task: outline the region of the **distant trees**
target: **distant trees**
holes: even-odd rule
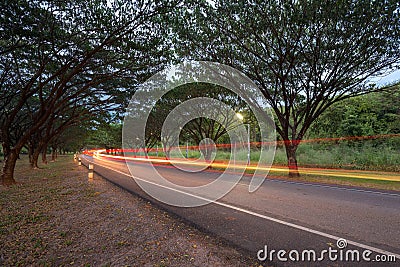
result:
[[[309,135],[311,138],[320,137],[327,137],[370,136],[382,134],[400,134],[400,83],[390,87],[390,90],[361,96],[342,101],[331,106],[316,120],[310,129]]]
[[[240,111],[247,108],[246,103],[238,96],[225,88],[215,85],[203,83],[191,83],[175,88],[163,96],[156,104],[149,115],[149,119],[146,125],[146,138],[145,143],[147,148],[152,148],[160,141],[162,142],[164,149],[169,145],[173,144],[179,146],[178,140],[172,140],[174,135],[172,133],[179,129],[169,129],[168,126],[164,128],[163,136],[161,134],[165,120],[172,110],[182,104],[192,99],[204,97],[212,98],[226,104],[233,110]],[[227,126],[233,126],[235,118],[226,114],[227,110],[217,106],[212,106],[208,100],[206,104],[199,100],[196,105],[191,105],[189,110],[183,108],[180,113],[181,114],[177,120],[181,119],[183,123],[180,136],[181,140],[186,140],[197,145],[203,140],[208,138],[218,142],[227,132],[230,127],[226,128],[216,120],[204,115],[211,112],[214,116]],[[185,111],[190,116],[195,117],[186,122]],[[168,157],[169,151],[164,151]]]
[[[394,0],[366,1],[319,1],[309,0],[299,1],[295,0],[287,1],[238,1],[219,0],[211,2],[205,1],[201,4],[195,3],[177,15],[175,21],[178,44],[183,56],[195,59],[212,60],[227,64],[242,71],[258,85],[269,105],[274,110],[278,122],[276,126],[277,132],[285,142],[290,176],[298,176],[296,153],[299,144],[314,121],[328,108],[337,102],[351,97],[377,91],[376,87],[368,83],[369,78],[399,65],[400,55],[400,21],[399,2]]]
[[[89,148],[103,148],[109,151],[113,151],[115,149],[120,149],[122,146],[122,123],[118,123],[110,121],[103,121],[102,123],[92,127],[92,129],[88,130],[88,135],[85,141],[85,147]]]
[[[35,147],[32,156],[36,157],[37,152],[44,149],[47,143],[70,125],[82,121],[87,114],[118,108],[116,104],[125,101],[127,88],[135,86],[141,78],[146,77],[162,63],[166,61],[165,30],[159,17],[163,14],[169,12],[176,3],[169,1],[162,1],[156,4],[141,0],[132,2],[120,1],[83,1],[77,0],[65,2],[23,0],[25,1],[3,1],[0,5],[2,12],[0,19],[0,132],[4,158],[4,162],[0,179],[2,184],[11,184],[15,182],[13,175],[16,160],[22,148],[28,144]]]

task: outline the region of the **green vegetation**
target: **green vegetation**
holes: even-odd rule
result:
[[[400,86],[393,86],[392,90],[369,94],[345,100],[332,106],[321,115],[312,126],[308,134],[308,138],[325,138],[355,136],[367,136],[385,134],[400,134]],[[387,143],[387,145],[400,147],[400,140],[396,139],[388,140],[382,139],[375,144],[379,144]],[[351,145],[354,141],[349,141],[348,144]]]

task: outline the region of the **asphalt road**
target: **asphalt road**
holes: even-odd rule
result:
[[[164,204],[147,195],[137,184],[130,174],[125,162],[102,157],[100,159],[82,155],[83,164],[90,162],[95,163],[95,172],[133,193],[149,200],[204,231],[210,233],[253,256],[265,257],[265,245],[269,254],[274,250],[272,265],[280,266],[400,266],[400,193],[332,186],[289,182],[279,180],[267,179],[255,193],[248,193],[249,179],[245,177],[223,198],[204,206],[193,208],[180,208]],[[197,173],[189,173],[165,166],[157,166],[157,170],[170,181],[184,186],[196,186],[206,184],[216,179],[220,173],[208,171]],[[178,195],[184,193],[164,187],[157,186],[156,181],[149,177],[149,163],[128,162],[134,167],[134,176],[142,181],[150,181],[149,186],[154,187],[162,194]],[[289,258],[296,258],[298,251],[300,260],[303,252],[307,259],[308,253],[303,250],[315,250],[317,261],[294,261]],[[388,254],[396,256],[396,262],[377,262],[375,257],[385,258]],[[359,250],[360,262],[351,261],[351,250]],[[347,239],[347,247],[339,249],[336,243],[339,238]],[[372,262],[363,261],[362,253],[367,250],[373,251],[371,255],[365,254]],[[284,261],[278,259],[278,250],[283,250],[281,257]],[[329,249],[333,258],[337,255],[337,260],[329,260]],[[318,261],[325,249],[324,260]],[[266,262],[271,259],[270,255]]]

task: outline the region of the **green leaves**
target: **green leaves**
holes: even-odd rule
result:
[[[390,92],[386,92],[374,93],[345,100],[334,105],[330,108],[322,115],[318,119],[312,127],[309,135],[311,138],[320,137],[335,137],[358,136],[363,136],[385,134],[400,134],[400,106],[398,100],[400,96],[397,88]]]

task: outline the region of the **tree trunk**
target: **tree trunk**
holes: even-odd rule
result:
[[[41,149],[42,158],[42,162],[43,164],[47,164],[48,163],[47,160],[47,153],[48,143],[45,143],[43,146],[42,151]]]
[[[52,155],[51,153],[52,158],[52,162],[56,161],[57,155],[57,148],[56,147],[52,147],[51,151],[52,149]]]
[[[47,148],[45,149],[43,149],[42,154],[42,162],[43,164],[47,164],[48,163],[47,160]]]
[[[162,149],[164,153],[166,159],[167,161],[170,157],[170,150],[166,148],[166,142],[164,143],[163,141],[162,145]],[[170,146],[169,147],[170,149]]]
[[[32,167],[34,169],[39,169],[38,165],[38,161],[40,154],[41,150],[39,146],[37,149],[36,148],[32,156],[31,168]]]
[[[29,144],[28,147],[28,154],[29,158],[29,162],[32,166],[33,161],[34,147],[32,144]]]
[[[201,148],[201,151],[203,155],[206,162],[209,163],[210,163],[212,158],[212,154],[214,151],[212,147],[209,146],[211,145],[206,144],[205,146]]]
[[[5,153],[5,158],[0,179],[2,185],[8,186],[16,183],[15,179],[14,178],[14,171],[17,159],[18,159],[18,154],[16,150],[15,149],[11,149],[8,153]]]
[[[300,175],[298,169],[297,161],[296,157],[296,153],[298,146],[298,144],[285,144],[286,153],[288,162],[289,173],[289,177],[299,177]]]

